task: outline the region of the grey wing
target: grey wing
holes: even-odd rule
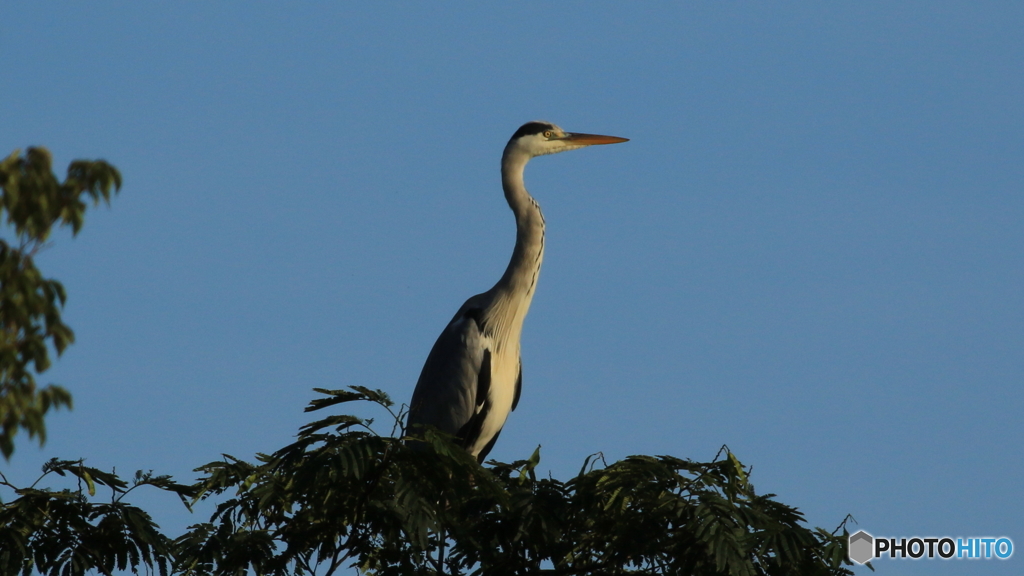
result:
[[[409,419],[410,433],[416,433],[414,425],[432,425],[442,431],[459,437],[463,445],[470,446],[479,434],[479,429],[488,407],[487,399],[490,382],[490,340],[482,333],[475,308],[459,311],[437,339],[426,361],[416,386],[410,406]]]
[[[519,402],[521,394],[522,388],[522,363],[520,358],[519,364],[519,368],[515,387],[513,403],[511,408],[511,412],[515,410]]]

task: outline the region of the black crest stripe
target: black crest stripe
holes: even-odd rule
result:
[[[538,134],[548,130],[552,130],[554,127],[552,124],[543,122],[533,121],[523,125],[515,132],[511,138],[511,140],[527,135]]]

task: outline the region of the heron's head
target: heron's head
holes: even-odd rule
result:
[[[592,145],[626,142],[628,139],[619,137],[567,132],[553,123],[542,121],[532,121],[523,125],[513,134],[506,147],[506,154],[515,153],[531,157],[568,151]]]

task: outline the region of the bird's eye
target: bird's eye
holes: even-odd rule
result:
[[[546,138],[550,139],[553,135],[552,131],[545,131],[544,134],[545,138]]]

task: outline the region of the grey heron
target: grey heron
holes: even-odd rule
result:
[[[502,188],[516,221],[516,241],[511,259],[502,277],[491,289],[468,299],[449,322],[432,347],[417,383],[409,408],[408,429],[415,435],[418,426],[431,425],[456,437],[458,443],[481,463],[491,450],[510,412],[517,408],[522,386],[522,371],[520,355],[520,337],[524,320],[531,303],[543,257],[545,223],[540,207],[524,186],[523,175],[526,164],[532,157],[577,149],[592,145],[626,142],[627,138],[566,132],[551,122],[533,121],[523,125],[515,132],[504,149],[501,164]]]

